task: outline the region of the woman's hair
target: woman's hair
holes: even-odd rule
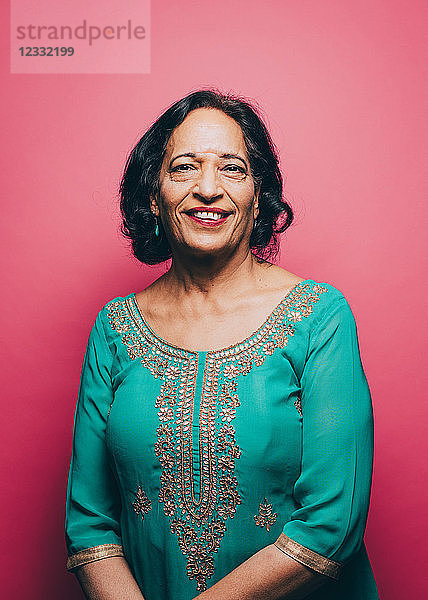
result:
[[[189,94],[175,103],[163,113],[147,131],[132,150],[127,159],[120,185],[120,208],[123,220],[121,227],[122,234],[132,242],[132,250],[135,257],[143,263],[151,265],[161,263],[171,257],[171,250],[164,230],[159,220],[159,236],[155,235],[156,219],[151,211],[150,198],[156,198],[159,192],[159,180],[161,168],[167,145],[173,130],[180,125],[191,111],[200,108],[217,109],[235,120],[241,128],[245,142],[255,186],[259,191],[259,212],[250,239],[250,248],[256,256],[265,259],[277,256],[279,245],[278,236],[290,226],[293,220],[293,212],[290,206],[283,198],[283,184],[276,150],[269,133],[258,112],[249,102],[235,95],[221,93],[215,90],[201,90]]]

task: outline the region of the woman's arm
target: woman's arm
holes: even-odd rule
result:
[[[197,596],[194,600],[241,600],[276,600],[280,599],[295,600],[303,598],[322,585],[328,578],[308,568],[286,555],[276,545],[272,544],[259,551],[206,591]]]
[[[111,558],[100,560],[86,564],[78,568],[75,573],[86,596],[87,600],[145,600],[133,576],[125,559],[121,557],[111,557]]]
[[[142,600],[143,596],[124,557],[121,535],[120,521],[121,507],[120,492],[110,464],[105,435],[108,413],[114,399],[111,377],[112,357],[105,334],[100,310],[90,333],[83,362],[75,418],[72,453],[67,490],[65,528],[68,559],[67,570],[76,574],[84,592],[89,600]]]

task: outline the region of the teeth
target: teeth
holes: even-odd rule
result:
[[[197,211],[196,210],[193,214],[198,218],[202,219],[215,220],[215,221],[220,219],[224,215],[215,212]]]

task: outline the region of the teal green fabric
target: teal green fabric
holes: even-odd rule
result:
[[[91,330],[83,362],[74,427],[73,448],[66,501],[66,540],[69,559],[95,560],[98,547],[111,543],[121,547],[146,600],[189,600],[218,581],[261,548],[276,542],[282,533],[300,548],[290,556],[325,575],[325,585],[309,597],[315,600],[373,600],[379,597],[363,539],[369,505],[373,451],[373,421],[370,391],[361,361],[356,323],[348,301],[336,287],[309,278],[295,285],[253,335],[236,345],[214,352],[193,352],[170,345],[152,331],[139,310],[133,293],[112,299],[101,308]],[[340,567],[339,579],[333,578],[329,567]],[[88,548],[96,551],[85,558]],[[309,551],[310,563],[304,558]]]

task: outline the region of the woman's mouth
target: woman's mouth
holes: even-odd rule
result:
[[[202,207],[201,208],[197,208],[191,209],[185,213],[189,217],[193,220],[202,225],[210,227],[214,227],[219,225],[225,222],[228,217],[231,213],[222,209],[218,209]]]

